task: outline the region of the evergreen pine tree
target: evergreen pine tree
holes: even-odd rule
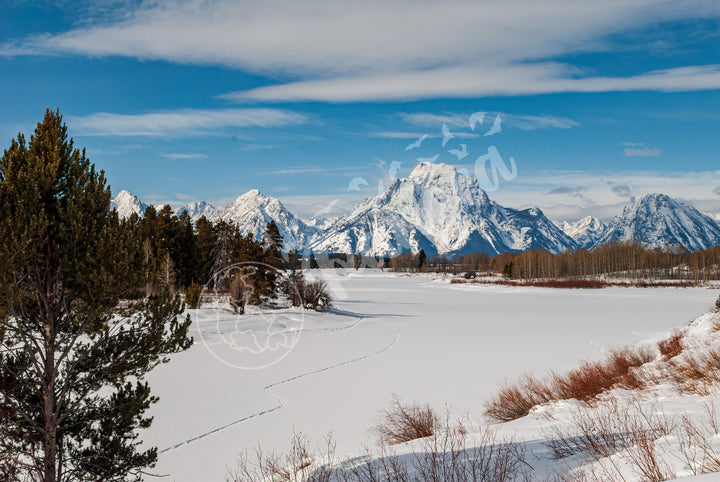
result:
[[[418,261],[417,270],[421,272],[424,268],[424,267],[427,262],[427,256],[423,249],[421,249],[418,255]]]
[[[213,258],[213,250],[215,246],[215,240],[213,232],[213,224],[203,215],[196,223],[196,242],[198,270],[198,279],[202,285],[209,281],[212,274]]]
[[[227,269],[233,264],[233,249],[235,244],[237,229],[234,225],[223,220],[219,220],[214,226],[214,230],[215,246],[213,247],[212,256],[213,261],[212,268],[212,277],[217,273],[223,273],[221,278],[215,280],[216,287],[221,290],[229,290],[230,274]]]
[[[283,269],[284,265],[282,257],[283,238],[275,221],[270,221],[266,226],[263,236],[263,250],[261,262],[255,275],[256,284],[255,288],[262,302],[263,301],[273,301],[277,296],[279,289],[278,271]]]
[[[95,170],[83,153],[75,149],[58,112],[48,111],[27,144],[21,133],[0,158],[0,310],[6,313],[0,320],[0,453],[14,457],[24,478],[48,482],[76,480],[121,480],[154,464],[158,454],[155,448],[139,451],[138,431],[152,422],[144,413],[155,400],[143,376],[158,364],[167,361],[167,355],[188,348],[193,341],[187,337],[190,320],[180,322],[177,317],[182,308],[179,298],[171,298],[167,290],[146,300],[130,299],[138,294],[144,280],[142,238],[137,224],[118,221],[117,212],[110,212],[110,195],[103,173]]]

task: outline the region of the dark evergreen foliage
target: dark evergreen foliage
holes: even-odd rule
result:
[[[123,480],[156,462],[156,449],[139,450],[139,430],[150,426],[151,419],[143,415],[155,400],[142,377],[172,353],[188,348],[193,341],[186,335],[191,320],[178,320],[183,304],[165,288],[145,300],[137,298],[156,257],[142,241],[157,242],[157,232],[146,233],[147,224],[134,217],[122,222],[110,208],[110,193],[103,176],[73,144],[58,112],[48,111],[28,143],[20,133],[0,159],[0,381],[0,454],[15,461],[20,476],[45,481],[88,480]]]

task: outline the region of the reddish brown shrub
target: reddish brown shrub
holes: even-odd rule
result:
[[[612,350],[609,357],[603,362],[582,362],[580,366],[562,375],[554,374],[542,381],[527,375],[515,384],[507,384],[500,389],[497,395],[486,404],[486,416],[495,421],[502,422],[513,420],[527,415],[534,406],[551,401],[565,399],[573,399],[588,401],[605,391],[619,387],[632,389],[645,387],[648,382],[642,374],[636,369],[654,358],[652,351],[647,347],[634,348],[624,348]]]
[[[394,396],[389,409],[381,412],[380,420],[376,426],[376,430],[380,436],[382,442],[389,444],[397,444],[420,438],[428,437],[434,434],[439,419],[433,409],[428,405],[422,406],[415,403],[407,405],[403,405],[398,397]]]
[[[513,385],[507,384],[500,389],[497,395],[486,404],[485,414],[491,419],[497,422],[504,422],[516,419],[527,415],[534,406],[556,399],[548,383],[539,380],[529,375],[525,375],[522,379]]]
[[[683,336],[680,332],[676,331],[668,338],[664,340],[659,341],[657,345],[661,355],[667,360],[673,358],[681,353],[683,348],[682,341]]]

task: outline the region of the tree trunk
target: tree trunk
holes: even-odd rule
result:
[[[44,403],[43,407],[44,423],[44,457],[43,470],[44,474],[43,479],[44,482],[56,482],[57,427],[55,391],[56,372],[55,371],[55,329],[53,320],[47,320],[45,326],[45,356],[43,390]]]

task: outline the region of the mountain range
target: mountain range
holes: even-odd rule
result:
[[[274,220],[284,238],[285,248],[318,253],[359,253],[370,256],[393,255],[424,250],[427,255],[454,255],[482,252],[493,254],[541,249],[554,253],[581,248],[591,248],[607,242],[633,240],[645,246],[656,248],[670,244],[683,246],[692,251],[720,244],[720,224],[713,218],[700,212],[691,205],[662,194],[649,194],[638,197],[617,216],[606,224],[596,218],[588,217],[573,223],[564,222],[558,227],[537,208],[519,210],[503,206],[490,198],[474,176],[460,172],[450,165],[424,162],[417,165],[407,178],[397,179],[382,193],[361,202],[348,214],[325,224],[313,219],[307,222],[293,215],[278,199],[263,195],[257,190],[252,190],[240,196],[222,210],[203,201],[192,203],[178,209],[177,213],[186,212],[195,223],[202,215],[212,221],[222,219],[236,223],[242,233],[252,233],[259,239],[267,223]],[[144,212],[146,205],[127,191],[122,191],[112,201],[121,216]]]

